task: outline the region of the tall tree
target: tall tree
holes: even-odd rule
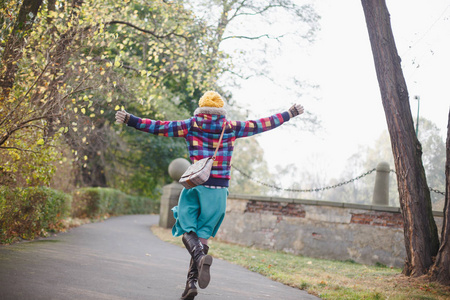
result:
[[[433,257],[437,254],[439,243],[436,225],[432,213],[430,193],[427,183],[424,168],[422,162],[422,150],[421,145],[416,136],[410,107],[408,93],[390,23],[390,17],[385,0],[362,0],[362,4],[369,34],[375,65],[376,71],[389,131],[395,163],[399,193],[399,197],[404,225],[405,246],[407,255],[403,272],[407,276],[418,276],[426,274],[433,263]]]
[[[212,59],[220,53],[219,49],[224,49],[229,42],[239,40],[234,43],[239,45],[236,50],[240,53],[233,57],[232,65],[224,70],[230,74],[233,82],[237,78],[246,79],[255,76],[268,76],[267,67],[267,58],[270,52],[277,48],[282,40],[287,37],[296,42],[313,41],[319,28],[319,17],[312,4],[289,0],[269,0],[265,1],[251,0],[219,0],[215,1],[205,0],[194,0],[188,2],[198,14],[214,37],[208,47]],[[244,27],[243,24],[252,24]],[[257,48],[253,45],[257,43]]]
[[[9,23],[0,25],[2,42],[5,37],[8,42],[0,46],[0,55],[5,63],[1,65],[1,73],[5,87],[1,93],[6,101],[0,101],[0,171],[2,175],[16,177],[33,169],[24,167],[24,163],[40,161],[49,162],[42,157],[44,147],[55,149],[51,140],[63,134],[67,143],[73,150],[79,182],[85,185],[107,185],[105,154],[108,150],[108,137],[115,134],[108,121],[114,119],[114,107],[122,105],[139,107],[137,114],[151,116],[158,112],[158,118],[163,118],[167,111],[166,106],[174,107],[184,102],[190,102],[197,91],[210,88],[216,80],[216,73],[205,71],[207,53],[201,47],[208,38],[202,25],[180,3],[152,2],[138,0],[121,4],[114,1],[83,1],[79,0],[63,1],[41,1],[40,9],[29,9],[30,1],[11,1],[7,6],[1,5],[2,19],[6,16]],[[27,178],[50,172],[31,172]],[[25,14],[27,23],[20,22]],[[26,35],[20,44],[18,38]],[[20,179],[17,185],[24,185]],[[36,180],[29,184],[39,184]],[[168,144],[167,149],[175,148]]]
[[[23,49],[26,45],[26,37],[32,29],[35,20],[38,12],[42,4],[43,0],[24,0],[22,4],[13,28],[6,43],[1,62],[2,62],[2,67],[0,71],[0,88],[2,89],[1,93],[0,100],[6,100],[13,86],[18,67],[18,62],[21,58],[23,54]]]

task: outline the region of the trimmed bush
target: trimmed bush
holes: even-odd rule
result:
[[[75,218],[96,218],[108,215],[139,214],[159,213],[159,202],[146,197],[132,196],[111,188],[83,188],[77,190],[71,195],[45,187],[11,188],[4,186],[0,186],[0,243],[11,243],[20,239],[33,239],[40,236],[45,236],[50,232],[56,232],[65,229],[63,221],[71,216]]]
[[[135,214],[140,214],[159,213],[159,205],[158,201],[143,197],[128,195],[118,190],[110,188],[103,188],[97,187],[95,188],[82,188],[77,190],[73,193],[72,210],[72,217],[77,218],[96,218],[108,214],[112,215]]]
[[[55,232],[64,228],[62,221],[70,215],[70,209],[72,198],[71,196],[49,188],[43,187],[13,188],[9,188],[5,186],[0,186],[0,243],[10,243],[20,238],[25,239],[33,239],[39,236],[45,236],[49,232]]]

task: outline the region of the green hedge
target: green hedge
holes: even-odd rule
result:
[[[0,243],[10,243],[20,239],[33,239],[40,236],[45,236],[49,232],[56,232],[64,229],[63,221],[69,217],[78,218],[96,218],[108,215],[139,214],[159,213],[159,201],[148,198],[128,195],[118,190],[107,188],[83,188],[77,190],[71,195],[44,187],[16,188],[12,189],[5,186],[0,186]]]
[[[72,211],[72,217],[83,218],[94,218],[108,214],[112,215],[135,214],[142,214],[159,213],[159,202],[149,198],[128,195],[118,190],[107,188],[100,188],[84,188],[76,190],[73,194]]]
[[[4,186],[0,186],[0,243],[10,243],[20,238],[25,239],[33,239],[39,236],[43,236],[50,232],[55,232],[64,228],[62,221],[70,215],[70,211],[72,196],[49,188],[43,187],[16,188],[12,189]]]

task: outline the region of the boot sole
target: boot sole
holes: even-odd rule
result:
[[[197,294],[197,289],[191,289],[185,296],[180,298],[182,300],[195,300],[193,299],[197,296],[198,292]]]
[[[210,255],[206,255],[201,259],[200,264],[200,266],[198,266],[199,274],[198,280],[198,284],[201,289],[203,289],[207,287],[210,281],[210,267],[212,264],[213,259]]]

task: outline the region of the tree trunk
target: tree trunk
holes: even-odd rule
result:
[[[447,129],[446,152],[446,164],[445,168],[446,180],[445,207],[444,205],[444,220],[441,235],[441,245],[437,255],[435,263],[430,272],[431,278],[441,283],[446,285],[450,285],[450,225],[449,221],[450,215],[450,112],[449,110],[448,125]]]
[[[361,0],[364,11],[378,79],[395,161],[400,202],[404,224],[404,230],[405,246],[407,255],[403,272],[407,276],[419,276],[427,273],[433,262],[433,258],[437,253],[439,245],[438,235],[432,212],[430,193],[427,183],[422,161],[422,152],[421,145],[416,136],[409,103],[409,97],[394,39],[390,23],[390,16],[384,0]]]
[[[21,58],[26,41],[25,40],[26,33],[31,30],[38,11],[42,4],[43,0],[24,0],[21,7],[13,29],[8,38],[2,59],[2,67],[0,71],[0,87],[2,90],[0,98],[4,99],[8,98],[10,92],[13,86],[18,67],[17,63]]]

